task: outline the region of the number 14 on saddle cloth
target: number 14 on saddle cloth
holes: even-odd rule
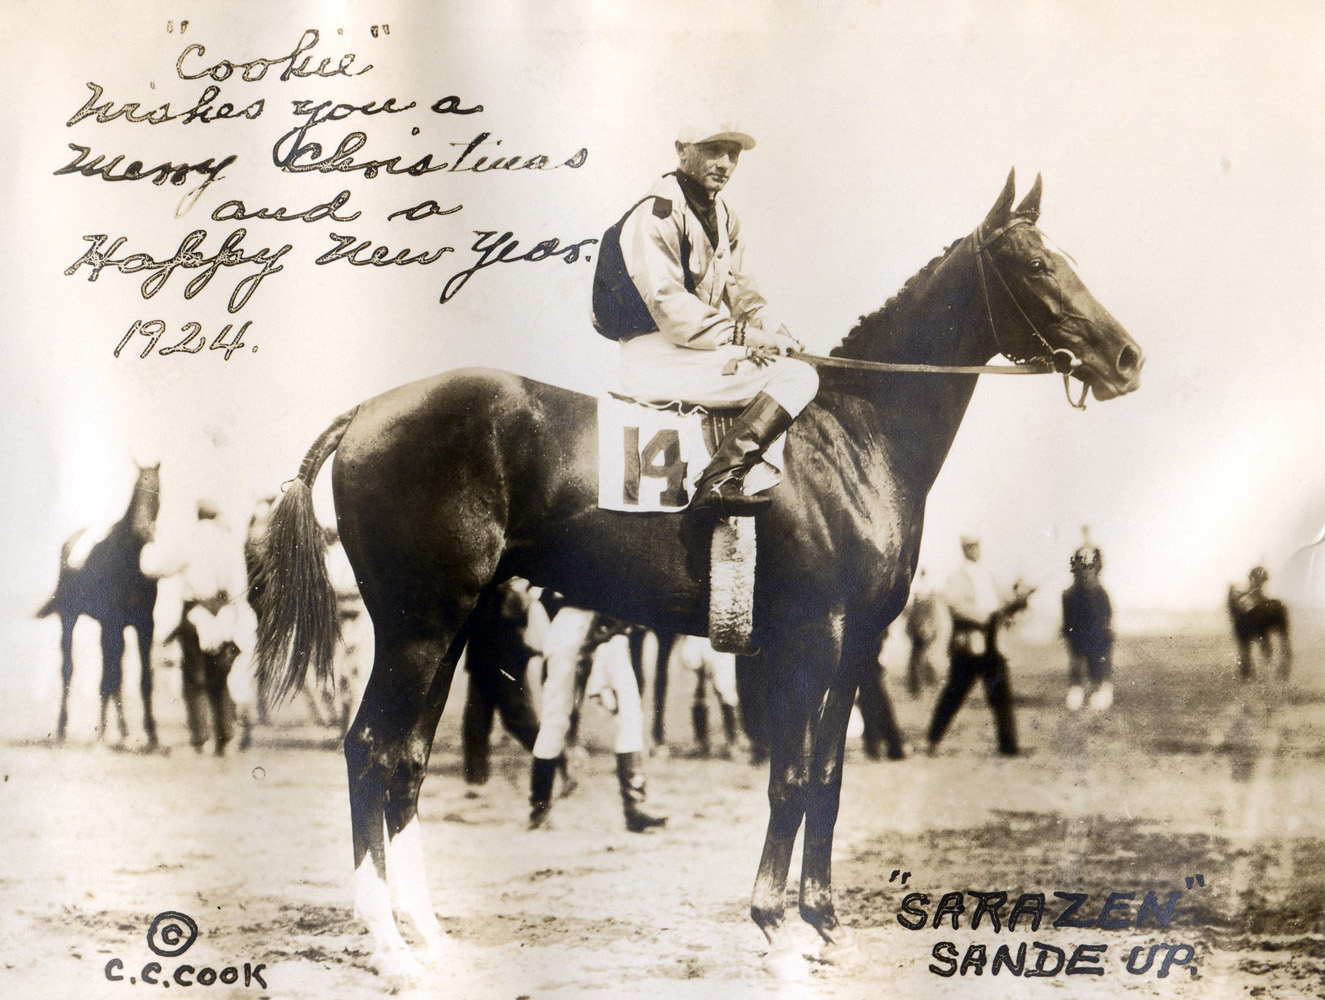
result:
[[[682,404],[650,405],[607,394],[598,398],[599,508],[617,511],[654,513],[684,510],[693,495],[693,489],[725,427],[723,420],[740,412],[740,408],[714,411]],[[770,488],[781,480],[784,436],[780,436],[768,449],[762,461],[745,476],[745,492],[750,495]]]

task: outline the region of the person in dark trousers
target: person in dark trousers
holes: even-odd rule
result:
[[[999,752],[1008,757],[1019,752],[1007,662],[996,647],[999,629],[1015,614],[1025,608],[1032,590],[1023,590],[1019,582],[1008,600],[1003,599],[991,574],[980,562],[980,542],[972,536],[963,536],[961,540],[964,557],[963,564],[948,579],[944,595],[952,616],[952,634],[949,645],[950,663],[949,676],[936,704],[928,735],[930,754],[934,753],[948,726],[978,678],[983,682],[996,725]]]
[[[178,641],[181,653],[182,691],[192,747],[201,754],[210,735],[215,739],[215,754],[223,756],[235,732],[236,706],[228,688],[229,676],[240,651],[236,602],[244,588],[242,550],[231,537],[214,502],[200,498],[196,508],[197,524],[186,548],[181,544],[173,571],[180,573],[183,602],[180,622],[165,641]]]
[[[906,680],[907,691],[915,699],[923,690],[938,684],[931,656],[931,650],[939,634],[941,606],[939,597],[929,589],[926,579],[926,571],[921,568],[913,586],[911,603],[906,613],[905,631],[910,643]]]
[[[884,685],[885,673],[881,664],[876,663],[861,682],[858,693],[858,704],[863,724],[862,742],[866,755],[872,760],[880,760],[886,752],[887,759],[895,761],[905,759],[905,751],[892,706]]]
[[[469,786],[485,785],[490,775],[490,744],[495,714],[500,716],[503,727],[528,751],[532,752],[539,728],[539,721],[526,678],[530,661],[538,652],[528,641],[527,632],[534,600],[525,581],[514,579],[503,582],[483,595],[471,615],[471,628],[466,655],[468,686],[462,721],[462,750],[464,779]]]
[[[1080,710],[1088,699],[1091,709],[1106,711],[1113,703],[1112,662],[1114,638],[1110,597],[1099,579],[1102,568],[1101,550],[1087,542],[1076,550],[1069,561],[1074,581],[1062,594],[1062,632],[1068,647],[1069,661],[1069,688],[1066,701],[1069,711]]]

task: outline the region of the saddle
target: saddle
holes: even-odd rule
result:
[[[743,407],[713,408],[679,402],[646,403],[613,393],[598,399],[599,507],[607,510],[643,513],[681,512],[689,505],[694,486],[715,449]],[[716,651],[735,653],[752,653],[753,591],[757,547],[754,517],[720,519],[715,523],[710,543],[710,596],[709,637]],[[750,495],[772,487],[781,479],[783,439],[779,439],[768,449],[762,462],[745,476],[745,489]]]
[[[656,403],[644,402],[614,393],[598,397],[599,488],[597,505],[602,509],[635,513],[663,513],[684,511],[693,495],[693,488],[717,445],[744,407],[714,408],[680,402]],[[784,438],[779,438],[769,447],[761,462],[745,476],[745,492],[750,495],[770,488],[781,480]]]

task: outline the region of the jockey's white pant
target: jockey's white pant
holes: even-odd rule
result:
[[[621,343],[618,371],[624,393],[644,401],[657,402],[680,400],[706,406],[744,406],[761,392],[767,393],[791,415],[796,417],[815,396],[819,381],[816,370],[805,362],[782,356],[774,356],[767,365],[759,365],[746,358],[746,347],[725,345],[711,351],[680,347],[659,333],[637,335]],[[734,374],[724,375],[721,370],[733,359],[741,359]]]
[[[575,703],[577,666],[594,617],[593,612],[567,607],[560,610],[547,629],[544,646],[547,674],[543,687],[539,732],[532,752],[535,757],[547,760],[555,759],[563,753]],[[605,672],[605,685],[614,691],[616,704],[614,752],[619,754],[643,751],[643,716],[639,690],[631,663],[628,638],[619,634],[600,646],[595,652],[594,670]]]
[[[730,707],[736,707],[738,700],[736,685],[736,660],[734,654],[715,652],[708,639],[695,636],[679,636],[672,653],[672,662],[696,673],[698,682],[702,683],[705,677],[710,682],[721,703]],[[695,693],[698,698],[702,692],[702,688]]]

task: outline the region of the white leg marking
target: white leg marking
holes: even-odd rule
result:
[[[434,962],[446,956],[453,949],[453,943],[441,928],[431,903],[424,862],[421,825],[417,815],[393,838],[387,842],[387,867],[390,896],[397,910],[409,919],[424,940],[429,959]]]
[[[366,924],[373,942],[373,952],[369,963],[381,973],[388,975],[415,975],[419,970],[417,961],[410,955],[408,947],[397,927],[392,913],[390,895],[387,885],[377,874],[371,858],[367,854],[355,872],[355,913]]]

